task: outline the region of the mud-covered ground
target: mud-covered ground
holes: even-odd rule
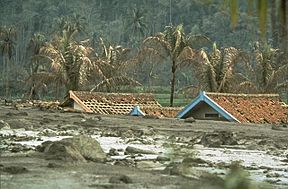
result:
[[[183,189],[194,188],[228,188],[234,184],[233,179],[240,180],[246,178],[248,172],[246,183],[243,187],[252,188],[288,188],[288,130],[284,124],[279,126],[229,123],[224,122],[183,120],[149,117],[111,116],[77,113],[69,113],[58,110],[41,110],[37,108],[17,108],[17,110],[12,106],[5,106],[1,102],[0,109],[0,147],[1,151],[0,164],[0,176],[1,189],[35,189],[57,188],[61,189],[86,188],[166,188],[179,188]],[[79,146],[64,141],[74,136],[88,136],[88,142]],[[94,142],[90,143],[90,139],[97,140],[103,152],[99,152],[101,157],[105,156],[104,160],[98,161]],[[44,141],[55,141],[49,143]]]

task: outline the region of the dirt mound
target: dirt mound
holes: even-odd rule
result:
[[[64,141],[72,143],[72,145],[76,147],[76,148],[85,159],[97,162],[104,162],[106,159],[106,155],[102,149],[99,143],[94,139],[88,136],[84,135],[80,135],[72,138],[63,139]]]
[[[25,167],[19,166],[8,166],[10,167],[5,167],[1,170],[4,172],[11,174],[20,174],[28,172],[28,171]]]
[[[202,137],[200,143],[205,146],[210,147],[219,147],[222,145],[235,145],[239,144],[237,142],[236,136],[234,133],[226,131],[217,131],[219,132],[209,133],[205,133]]]
[[[118,176],[114,176],[110,177],[109,182],[110,183],[111,183],[122,184],[120,183],[128,184],[132,183],[132,179],[129,177],[125,175],[116,175]]]
[[[157,154],[154,152],[149,150],[145,150],[129,146],[125,149],[125,154]]]
[[[74,161],[86,162],[85,158],[84,158],[76,148],[76,147],[71,144],[71,143],[63,141],[57,141],[51,143],[45,148],[44,152],[47,156],[47,159],[52,160],[61,160],[69,162]]]
[[[37,148],[39,152],[44,152],[47,156],[48,159],[57,160],[61,160],[70,162],[71,161],[76,161],[85,162],[86,160],[90,160],[96,162],[104,162],[106,159],[106,155],[103,151],[99,143],[94,139],[88,136],[84,135],[78,135],[80,136],[75,136],[72,138],[67,138],[60,141],[52,142],[44,142],[41,146]]]

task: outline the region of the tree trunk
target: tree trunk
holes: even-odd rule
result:
[[[277,25],[277,21],[276,16],[277,18],[276,8],[276,4],[275,0],[270,1],[271,5],[270,3],[271,8],[270,12],[271,24],[271,28],[273,43],[273,47],[277,47],[278,45],[278,36]]]
[[[175,88],[176,76],[176,63],[173,59],[172,66],[172,72],[171,87],[170,102],[170,107],[173,107],[174,95]]]
[[[281,0],[280,11],[280,39],[281,43],[280,44],[282,49],[285,51],[287,50],[286,39],[287,41],[287,27],[286,10],[286,0]]]
[[[6,57],[5,63],[6,65],[6,69],[5,73],[6,71],[5,84],[5,97],[8,98],[10,97],[9,92],[9,76],[10,72],[9,67],[9,62],[10,64],[9,58]]]

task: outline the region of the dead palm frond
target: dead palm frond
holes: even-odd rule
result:
[[[234,47],[225,48],[221,50],[218,49],[215,43],[213,45],[213,50],[210,55],[206,54],[206,52],[202,50],[201,54],[203,54],[199,57],[203,57],[203,64],[200,64],[199,69],[198,69],[201,74],[199,78],[200,82],[204,89],[205,90],[216,92],[228,92],[231,88],[233,84],[233,80],[235,79],[235,75],[236,73],[234,68],[239,62],[237,61],[240,54],[239,50],[234,48]]]
[[[113,87],[118,86],[141,86],[142,84],[135,80],[131,78],[124,76],[116,76],[118,77],[113,77],[106,79],[102,81],[98,84],[92,89],[91,88],[92,93],[93,91],[104,90],[110,91]]]
[[[275,62],[281,54],[282,53],[278,49],[274,49],[267,46],[261,47],[258,42],[253,52],[246,54],[250,54],[249,55],[246,61],[245,67],[245,74],[246,78],[243,83],[249,82],[251,84],[245,88],[252,87],[251,91],[254,91],[258,93],[275,93],[279,90],[278,86],[285,86],[285,82],[287,82],[288,64],[285,64],[281,66],[276,66]]]
[[[104,40],[101,37],[99,40],[101,53],[97,53],[99,54],[93,62],[93,67],[91,70],[91,76],[96,76],[100,81],[96,81],[97,84],[93,87],[92,91],[99,90],[105,90],[110,91],[120,86],[135,85],[135,84],[139,85],[140,83],[133,79],[125,75],[126,69],[134,65],[136,61],[135,61],[136,53],[133,49],[124,48],[118,45],[112,45],[109,43],[105,44]]]
[[[154,55],[159,55],[160,58],[163,58],[163,60],[167,60],[171,62],[171,87],[170,102],[170,106],[173,106],[174,92],[175,88],[176,76],[176,72],[180,67],[189,66],[199,63],[195,55],[201,55],[196,53],[196,51],[192,49],[193,45],[197,45],[199,46],[202,44],[191,44],[194,43],[201,43],[209,39],[203,36],[198,36],[199,40],[197,42],[197,36],[193,36],[191,35],[188,37],[185,35],[183,25],[179,25],[175,27],[173,26],[166,26],[164,32],[151,37],[146,38],[143,42],[143,46],[144,50],[149,49],[149,53],[155,51]]]

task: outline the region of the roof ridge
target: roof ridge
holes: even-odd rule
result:
[[[219,96],[229,96],[244,97],[279,97],[279,94],[248,94],[240,93],[242,94],[228,93],[221,93],[209,92],[205,92],[206,95]]]
[[[119,92],[121,93],[115,92],[99,92],[83,91],[72,91],[74,94],[74,92],[79,93],[84,93],[88,94],[86,93],[93,94],[97,94],[112,95],[153,95],[153,93],[125,93]]]

